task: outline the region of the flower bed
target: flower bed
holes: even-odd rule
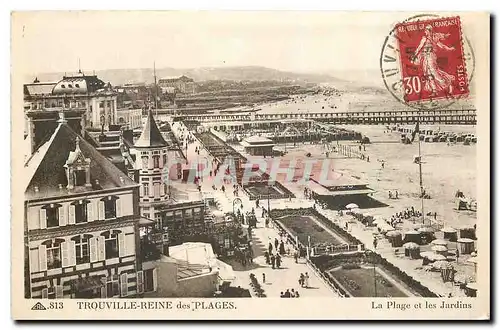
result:
[[[335,277],[331,274],[330,270],[346,265],[358,264],[361,268],[364,265],[375,265],[392,277],[406,286],[416,295],[424,297],[439,297],[435,293],[431,291],[426,287],[416,280],[375,252],[367,253],[347,254],[341,254],[332,256],[328,255],[322,255],[309,258],[311,261],[325,276],[330,278],[334,284],[336,284]],[[346,292],[342,286],[337,285],[337,289],[341,292],[349,296],[353,294]]]
[[[271,210],[271,217],[275,219],[285,217],[297,217],[312,216],[316,219],[322,224],[334,232],[346,242],[350,245],[363,245],[363,243],[355,237],[327,218],[316,210],[312,208],[300,208],[298,209],[279,209]],[[317,244],[318,240],[315,241]],[[302,242],[305,244],[307,242]],[[332,236],[328,234],[330,237]],[[299,237],[300,240],[300,234]]]

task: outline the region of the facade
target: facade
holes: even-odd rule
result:
[[[25,261],[25,296],[31,298],[98,298],[125,297],[141,295],[145,292],[145,282],[139,246],[139,186],[118,169],[70,127],[61,111],[61,117],[55,130],[47,142],[43,143],[30,157],[25,164]]]
[[[194,94],[196,91],[196,86],[193,79],[183,75],[179,77],[169,77],[163,78],[158,81],[158,85],[162,90],[165,93],[171,94],[175,93],[188,94]],[[174,88],[174,90],[171,89]]]
[[[268,138],[257,136],[252,136],[245,139],[241,142],[241,145],[244,146],[245,152],[253,156],[271,156],[273,153],[274,142]]]
[[[129,129],[134,129],[143,127],[142,126],[142,109],[138,108],[133,109],[123,108],[121,109],[117,109],[117,124]]]
[[[85,109],[85,113],[83,117],[85,123],[85,127],[92,128],[101,128],[103,125],[106,129],[111,125],[117,124],[117,93],[111,88],[110,84],[106,84],[95,75],[86,75],[79,71],[79,73],[73,76],[64,76],[59,82],[49,83],[40,83],[37,78],[33,83],[24,85],[24,104],[25,111],[34,110],[43,110],[52,108],[56,108],[75,109],[73,108]]]

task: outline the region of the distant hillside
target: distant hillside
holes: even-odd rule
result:
[[[192,78],[196,81],[217,80],[227,80],[242,81],[246,80],[253,81],[264,81],[268,80],[294,82],[308,82],[312,83],[333,82],[340,80],[330,75],[322,74],[315,74],[287,72],[269,68],[257,66],[242,66],[240,67],[215,67],[187,69],[164,68],[160,68],[156,70],[158,80],[163,77],[185,75]],[[152,67],[143,69],[120,69],[100,70],[95,72],[103,81],[109,82],[113,85],[119,85],[127,83],[136,83],[141,82],[152,83],[154,79]],[[58,81],[64,74],[62,71],[57,73],[45,73],[37,75],[40,81]],[[27,77],[27,81],[32,81],[35,77]],[[88,71],[84,73],[91,74],[94,71]],[[67,72],[68,75],[73,73]]]

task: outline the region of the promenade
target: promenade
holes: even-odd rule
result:
[[[264,254],[269,242],[280,236],[277,228],[265,228],[265,220],[261,216],[262,211],[260,207],[256,210],[257,221],[257,228],[252,230],[252,246],[254,254],[253,264],[244,266],[235,261],[230,262],[236,275],[236,279],[231,285],[250,289],[250,274],[254,273],[265,291],[266,297],[279,297],[281,292],[291,289],[298,291],[301,297],[333,297],[337,296],[332,290],[321,278],[317,276],[303,258],[296,264],[292,256],[283,256],[281,268],[277,270],[266,264]],[[214,181],[214,177],[204,177],[201,187],[202,193],[215,198],[223,212],[232,212],[234,198],[232,184],[225,184],[226,191],[222,192],[219,185],[215,191],[212,187]],[[197,161],[205,158],[212,165],[212,158],[195,138],[195,142],[188,145],[186,156],[189,161]],[[270,209],[277,208],[298,207],[299,204],[308,207],[313,204],[308,201],[294,199],[290,200],[270,200]],[[255,201],[251,201],[240,189],[238,198],[242,201],[236,206],[240,208],[243,204],[243,212],[250,211],[255,205]],[[181,130],[184,129],[184,137],[186,139],[188,130],[182,123],[176,122],[172,127],[174,133],[181,142]],[[309,288],[301,288],[298,282],[300,274],[308,272],[309,278]],[[196,188],[194,184],[184,183],[182,188],[190,190],[189,195],[196,195]],[[197,147],[201,148],[199,155],[195,151]],[[267,201],[260,201],[264,205],[267,209]],[[262,283],[263,274],[265,274],[266,282]]]

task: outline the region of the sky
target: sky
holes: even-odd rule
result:
[[[24,57],[23,70],[30,73],[77,71],[79,59],[83,70],[119,69],[152,67],[154,61],[157,67],[192,68],[200,67],[254,65],[298,72],[328,72],[342,70],[377,70],[382,43],[395,22],[408,15],[400,14],[363,13],[351,14],[336,12],[127,12],[28,12],[15,14],[13,18],[13,32],[23,36],[18,41]]]

